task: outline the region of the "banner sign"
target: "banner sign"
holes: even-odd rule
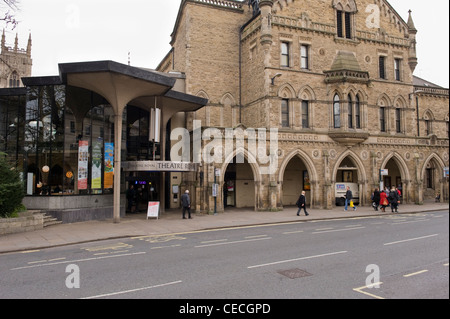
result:
[[[101,183],[102,165],[102,150],[103,142],[99,141],[97,141],[93,143],[92,155],[92,173],[91,171],[92,184],[91,188],[94,189],[101,189],[102,187]]]
[[[107,189],[112,189],[114,185],[114,143],[105,143],[105,159],[104,180],[104,188]]]
[[[88,186],[88,169],[89,147],[89,142],[87,141],[79,141],[78,163],[78,190],[87,190]]]
[[[139,171],[146,171],[167,172],[193,172],[197,171],[197,164],[188,162],[179,162],[157,161],[138,161],[134,162],[122,162],[122,167],[124,171],[132,172]]]

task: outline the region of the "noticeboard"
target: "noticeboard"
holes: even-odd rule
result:
[[[147,216],[147,220],[150,218],[155,218],[159,219],[160,203],[161,202],[149,202],[148,207]]]

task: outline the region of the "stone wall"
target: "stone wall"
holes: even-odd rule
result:
[[[27,232],[39,230],[44,228],[44,214],[38,213],[29,212],[20,214],[18,218],[8,218],[0,219],[0,235],[5,235],[10,234]]]

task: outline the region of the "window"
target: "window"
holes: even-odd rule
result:
[[[13,72],[10,77],[9,83],[9,87],[12,88],[20,87],[20,83],[19,74],[18,76],[17,72]]]
[[[333,108],[333,115],[334,119],[333,120],[334,124],[334,128],[339,128],[341,127],[340,110],[340,99],[338,94],[337,93],[334,97]]]
[[[401,110],[402,109],[398,108],[395,110],[396,118],[396,131],[397,133],[401,133],[402,132],[401,129]]]
[[[427,136],[431,134],[432,134],[432,128],[431,121],[429,120],[425,120],[425,128],[426,134]]]
[[[381,107],[380,110],[380,128],[381,132],[386,132],[386,120],[385,115],[386,117],[386,111],[385,107]]]
[[[360,100],[359,96],[356,96],[355,111],[355,120],[356,128],[359,129],[361,128],[361,107]]]
[[[282,101],[281,108],[281,121],[282,127],[288,127],[290,126],[289,119],[289,102],[287,99],[283,99]]]
[[[344,12],[340,10],[337,10],[337,35],[339,38],[343,38],[352,39],[352,13],[350,12]]]
[[[287,42],[282,42],[281,47],[281,66],[284,67],[289,67],[290,65],[289,47],[289,43]]]
[[[382,79],[386,79],[385,66],[385,61],[386,57],[382,56],[380,56],[379,59],[379,77]]]
[[[397,81],[401,81],[401,59],[395,59],[394,62],[395,76],[395,80]]]
[[[353,128],[353,105],[352,98],[349,94],[348,96],[348,128]]]
[[[302,101],[302,127],[305,128],[309,128],[309,101]]]
[[[427,188],[431,188],[430,189],[434,188],[433,177],[433,169],[431,168],[427,168],[426,171],[426,182]]]
[[[301,69],[309,69],[309,46],[305,45],[301,45]]]

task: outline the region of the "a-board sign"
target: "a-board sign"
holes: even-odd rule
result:
[[[147,220],[150,218],[155,218],[159,219],[160,202],[149,202],[148,207],[147,216]]]

